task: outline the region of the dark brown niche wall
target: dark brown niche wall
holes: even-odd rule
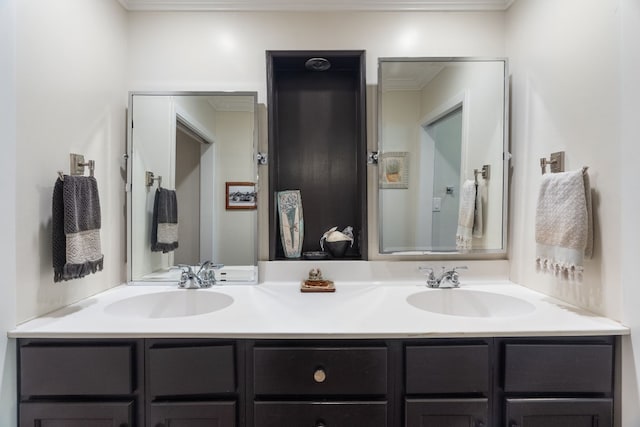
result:
[[[269,134],[269,248],[271,260],[286,259],[282,247],[275,193],[286,190],[301,190],[304,219],[304,238],[302,252],[320,251],[319,240],[324,232],[335,225],[341,230],[347,226],[353,226],[355,241],[353,247],[349,248],[343,259],[367,259],[366,142],[365,51],[267,51],[268,118]],[[330,62],[330,68],[323,71],[309,70],[304,64],[311,58],[324,58]]]

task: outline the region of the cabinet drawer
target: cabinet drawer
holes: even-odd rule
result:
[[[612,391],[613,377],[613,346],[605,344],[506,344],[505,349],[505,363],[504,388],[506,392],[593,392],[608,393]]]
[[[147,417],[147,425],[153,427],[167,427],[171,426],[188,427],[214,426],[219,427],[236,427],[236,403],[232,401],[223,401],[221,402],[172,402],[154,403],[150,405],[149,411]]]
[[[198,395],[225,393],[233,393],[236,389],[234,351],[233,345],[210,345],[167,347],[158,345],[148,348],[148,392],[152,397],[163,396]]]
[[[344,395],[349,394],[372,395],[384,395],[387,391],[387,349],[383,347],[372,347],[362,348],[254,348],[254,381],[255,393],[259,395],[273,394],[288,395]]]
[[[455,427],[484,426],[488,426],[488,416],[489,410],[488,399],[481,398],[477,399],[470,399],[407,399],[405,403],[405,411],[406,427],[439,426]]]
[[[19,427],[55,427],[59,426],[70,427],[99,427],[134,426],[134,402],[85,402],[83,403],[23,403],[19,404],[20,418]]]
[[[487,393],[489,389],[489,349],[487,344],[479,344],[477,345],[423,346],[407,346],[406,351],[406,394],[480,393]]]
[[[119,395],[132,393],[134,388],[133,375],[133,344],[107,346],[25,346],[20,348],[20,392],[22,396],[44,395]]]
[[[346,427],[385,427],[387,423],[387,402],[306,402],[302,403],[296,402],[255,402],[255,427],[309,426]]]
[[[515,427],[613,427],[613,404],[611,399],[507,399],[506,406],[507,425]]]

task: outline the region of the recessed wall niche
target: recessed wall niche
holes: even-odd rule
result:
[[[304,222],[304,235],[301,253],[320,251],[320,240],[324,232],[334,226],[341,230],[348,226],[353,227],[354,243],[341,259],[367,259],[366,140],[365,51],[267,51],[268,118],[269,132],[269,256],[271,260],[286,259],[281,241],[278,208],[275,196],[279,191],[300,190]]]

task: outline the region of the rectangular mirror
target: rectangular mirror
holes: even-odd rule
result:
[[[379,202],[379,253],[405,255],[506,253],[507,166],[508,160],[507,121],[507,59],[446,58],[380,58],[378,86],[379,136],[378,186]]]
[[[257,117],[256,112],[257,94],[253,92],[133,92],[129,96],[128,197],[128,242],[129,281],[178,281],[181,272],[177,265],[182,264],[194,266],[206,261],[223,264],[225,268],[215,273],[221,277],[242,282],[257,282],[257,166],[256,162],[257,142]],[[160,187],[175,197],[165,210],[177,216],[177,223],[170,213],[171,240],[176,240],[177,244],[159,245],[155,243],[164,231],[162,208],[154,218],[154,205]],[[172,210],[171,203],[178,207]]]

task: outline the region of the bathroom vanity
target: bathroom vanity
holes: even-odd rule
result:
[[[304,340],[134,339],[57,340],[20,339],[20,409],[22,426],[34,426],[45,420],[75,420],[83,426],[103,425],[104,419],[113,420],[111,425],[186,426],[208,425],[272,427],[285,425],[318,426],[577,426],[612,426],[614,405],[614,369],[615,339],[610,336],[553,338],[543,337],[511,338],[355,340]]]
[[[418,283],[389,284],[339,283],[335,294],[312,295],[299,293],[299,284],[282,282],[248,286],[220,286],[213,289],[181,290],[160,286],[122,286],[19,326],[10,335],[18,339],[20,426],[36,426],[45,421],[86,426],[285,426],[544,426],[612,426],[616,402],[615,384],[619,335],[628,334],[628,328],[508,282],[465,285],[465,289],[431,290]],[[411,295],[426,293],[436,295],[452,292],[484,293],[518,299],[534,308],[520,315],[501,311],[500,303],[488,304],[486,313],[463,316],[426,311],[408,303]],[[232,303],[207,313],[201,306],[198,314],[146,310],[144,296],[172,293],[195,297],[186,306],[206,295],[232,297]],[[125,303],[132,300],[140,302],[138,309]]]

